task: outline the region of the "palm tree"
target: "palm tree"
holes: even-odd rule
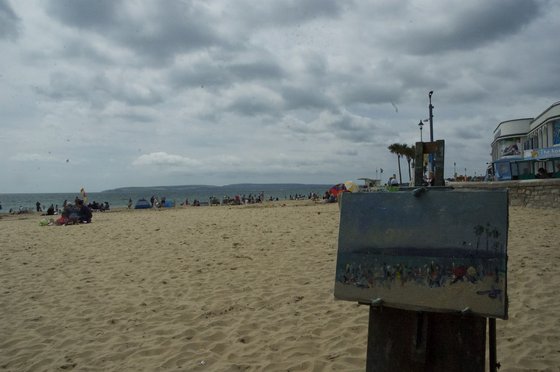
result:
[[[397,155],[398,159],[399,182],[401,185],[402,183],[402,177],[401,172],[400,159],[403,154],[403,145],[398,143],[395,143],[388,146],[389,151],[392,153]]]
[[[403,144],[402,147],[402,155],[405,156],[408,163],[408,167],[409,179],[410,183],[412,181],[411,172],[411,162],[415,157],[415,147],[413,144],[410,148],[407,144]]]
[[[479,245],[481,236],[484,232],[485,230],[483,226],[481,225],[476,225],[474,228],[474,232],[477,237],[476,251],[478,252]]]
[[[500,244],[499,240],[498,240],[501,234],[500,233],[495,227],[491,232],[491,235],[494,240],[493,245],[494,249],[494,253],[496,254]]]
[[[489,250],[489,240],[492,234],[491,231],[491,227],[489,223],[488,222],[485,229],[486,241],[486,250],[487,254]]]

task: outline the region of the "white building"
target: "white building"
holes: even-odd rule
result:
[[[541,177],[560,177],[560,102],[556,102],[535,118],[514,119],[499,123],[494,132],[494,138],[492,144],[492,163],[497,180],[526,179]],[[539,174],[539,168],[543,168],[547,175]]]

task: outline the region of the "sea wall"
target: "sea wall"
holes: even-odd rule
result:
[[[540,208],[547,209],[560,208],[560,179],[540,179],[513,181],[487,182],[454,182],[448,184],[455,188],[490,189],[508,189],[510,206],[523,206],[533,208]]]

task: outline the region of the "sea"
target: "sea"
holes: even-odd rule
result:
[[[234,184],[222,186],[200,185],[168,186],[140,187],[128,187],[96,192],[86,192],[88,202],[109,203],[110,207],[122,208],[127,206],[130,198],[134,204],[140,199],[148,200],[153,196],[157,197],[160,201],[163,196],[168,201],[174,201],[177,206],[183,203],[188,199],[190,204],[194,199],[203,202],[208,201],[212,196],[221,200],[226,196],[231,197],[249,195],[257,196],[263,192],[265,200],[273,199],[286,200],[297,198],[307,198],[312,192],[321,196],[333,185],[313,184]],[[11,210],[15,211],[24,210],[35,211],[37,202],[41,203],[41,208],[45,211],[52,204],[61,208],[65,200],[72,204],[76,197],[82,198],[78,189],[76,192],[54,193],[0,193],[0,213],[7,213]]]

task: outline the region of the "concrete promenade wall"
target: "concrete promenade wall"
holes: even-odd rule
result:
[[[560,178],[552,179],[539,179],[515,181],[485,182],[451,182],[447,185],[457,189],[461,188],[484,189],[503,189],[505,188],[509,190],[509,196],[510,206],[523,206],[533,208],[540,208],[547,209],[560,208]]]

